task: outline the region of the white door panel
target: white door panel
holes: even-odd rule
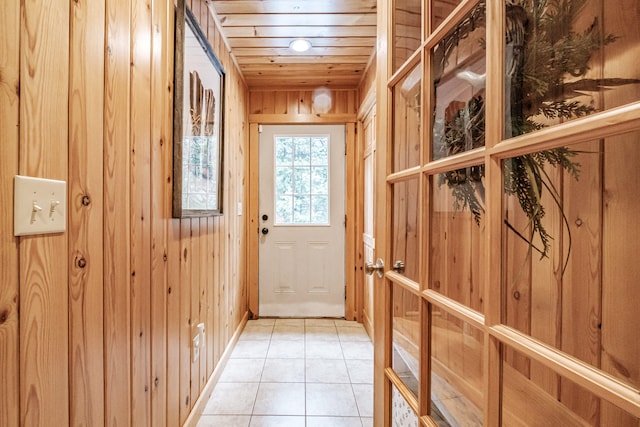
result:
[[[344,317],[345,259],[345,158],[344,154],[345,130],[343,125],[265,126],[260,135],[260,179],[259,214],[260,218],[259,273],[259,315],[265,317]],[[328,217],[318,225],[294,223],[299,216],[298,203],[309,211],[312,222],[317,213],[312,206],[314,197],[328,199],[321,194],[317,195],[310,189],[306,207],[303,198],[296,192],[301,188],[314,187],[315,167],[310,159],[307,174],[305,166],[300,166],[293,153],[291,167],[283,166],[281,158],[275,161],[274,138],[319,137],[329,136]],[[275,194],[276,181],[281,187],[283,179],[290,184],[292,213],[288,216],[275,206],[275,200],[290,197]],[[297,179],[302,176],[306,181],[300,184]],[[280,174],[273,171],[279,167]],[[298,175],[299,166],[302,172]],[[310,158],[314,158],[312,150]],[[278,221],[274,221],[278,214]]]

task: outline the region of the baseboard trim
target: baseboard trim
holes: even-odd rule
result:
[[[246,325],[249,315],[248,310],[244,315],[239,325],[230,341],[219,362],[207,382],[184,424],[183,427],[196,427],[209,400],[213,391],[219,380],[240,336]]]

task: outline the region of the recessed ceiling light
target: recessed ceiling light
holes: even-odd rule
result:
[[[295,39],[290,43],[289,48],[297,52],[304,52],[308,51],[311,47],[311,43],[308,40],[304,39]]]

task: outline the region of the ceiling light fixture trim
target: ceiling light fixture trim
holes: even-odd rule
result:
[[[289,44],[289,48],[297,52],[306,52],[312,47],[311,42],[305,39],[295,39]]]

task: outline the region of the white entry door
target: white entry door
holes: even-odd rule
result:
[[[345,125],[317,125],[271,126],[263,125],[260,137],[259,155],[260,159],[259,230],[260,234],[259,257],[259,315],[271,317],[344,317],[345,310]]]

